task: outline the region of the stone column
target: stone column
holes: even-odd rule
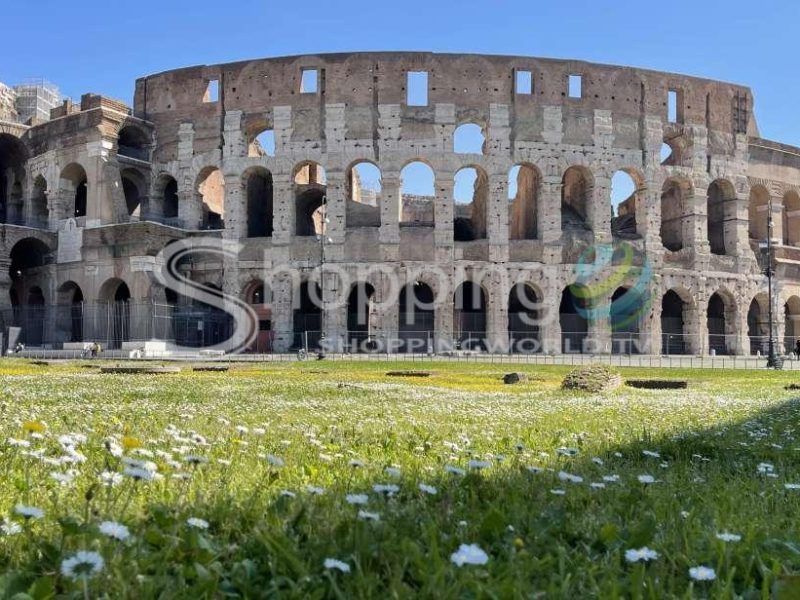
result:
[[[324,265],[320,274],[321,279],[320,284],[323,294],[323,311],[322,324],[328,351],[342,352],[344,348],[347,329],[347,294],[349,290],[343,290],[343,283],[336,272],[331,271]]]
[[[589,205],[587,208],[587,221],[592,230],[595,244],[606,244],[611,243],[612,239],[611,228],[611,206],[610,199],[611,179],[606,176],[595,176],[594,185],[588,199]]]
[[[272,280],[272,329],[274,333],[274,351],[279,352],[285,352],[293,345],[293,288],[294,284],[293,279],[289,274],[281,273]]]
[[[452,284],[452,280],[440,281],[434,291],[435,310],[434,325],[436,337],[434,341],[435,350],[448,347],[452,344],[453,338],[454,298],[453,299],[454,288]]]
[[[327,176],[327,183],[326,190],[327,204],[326,215],[328,219],[326,229],[325,260],[343,260],[344,250],[343,246],[346,239],[346,196],[345,175],[343,171],[333,169],[326,172]]]
[[[507,281],[507,277],[503,277],[501,273],[495,270],[489,279],[483,281],[489,288],[487,298],[488,305],[486,315],[487,321],[486,336],[489,351],[504,353],[508,352],[509,346],[508,319],[508,306],[507,302],[509,291]]]
[[[662,351],[662,332],[661,323],[662,297],[659,292],[660,288],[660,281],[652,280],[649,287],[650,301],[648,309],[643,313],[639,322],[639,334],[638,349],[641,354],[660,355]]]
[[[11,304],[10,293],[12,282],[9,274],[9,270],[11,266],[11,259],[4,257],[0,259],[0,312],[11,308]]]
[[[683,237],[686,246],[694,249],[696,254],[705,255],[710,254],[710,244],[708,238],[707,215],[707,193],[708,183],[704,177],[693,179],[693,195],[686,199],[688,214],[686,218],[682,219],[683,231]]]
[[[560,288],[549,291],[544,290],[544,295],[541,318],[542,322],[541,326],[540,335],[542,346],[542,352],[548,354],[562,354],[561,327],[559,317],[559,308],[561,292]]]
[[[611,325],[610,321],[611,291],[607,297],[594,299],[591,307],[589,313],[586,344],[586,350],[592,354],[609,354],[611,351]]]
[[[202,223],[202,203],[196,190],[192,187],[192,183],[184,181],[184,186],[179,188],[178,193],[178,216],[186,229],[199,229]]]
[[[247,221],[247,212],[245,204],[245,194],[243,194],[241,175],[237,173],[229,173],[224,175],[224,222],[225,228],[223,232],[224,239],[238,240],[246,237],[248,224]]]
[[[709,352],[707,318],[707,307],[708,297],[705,296],[701,297],[695,296],[693,305],[684,304],[684,313],[683,317],[684,325],[684,331],[687,337],[686,342],[687,352],[694,355],[704,355]]]
[[[380,348],[384,351],[395,349],[387,346],[398,338],[398,330],[399,308],[398,295],[400,290],[393,286],[392,277],[388,275],[381,275],[379,284],[375,286],[375,301],[377,304],[377,309],[375,335],[379,342],[384,345]]]
[[[400,175],[397,171],[382,173],[381,180],[381,192],[380,203],[381,223],[379,231],[379,240],[381,248],[381,260],[386,261],[394,261],[399,259],[400,230],[399,225],[402,207]]]
[[[451,173],[436,171],[436,196],[434,202],[434,208],[435,228],[434,232],[435,254],[435,262],[449,264],[453,261],[454,237],[454,181]]]
[[[489,243],[489,262],[503,263],[508,261],[509,253],[509,203],[507,198],[508,192],[508,173],[496,172],[489,174],[489,197],[487,207],[487,236]]]
[[[292,179],[290,174],[280,173],[282,174],[273,174],[273,245],[287,245],[291,244],[295,236],[296,214],[296,206]]]
[[[547,264],[560,264],[562,255],[561,236],[561,201],[562,179],[557,175],[547,175],[542,179],[537,205],[537,225],[539,232],[539,236],[543,244],[543,261]]]

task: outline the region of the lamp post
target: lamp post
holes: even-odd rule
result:
[[[773,294],[773,282],[774,272],[773,265],[774,261],[772,241],[774,225],[772,211],[772,202],[770,198],[768,206],[768,233],[765,246],[767,255],[766,260],[766,273],[768,285],[768,325],[769,329],[768,338],[768,351],[767,368],[781,369],[782,363],[776,354],[774,332],[774,322],[773,307],[774,303]]]

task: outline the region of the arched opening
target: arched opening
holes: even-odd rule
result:
[[[162,206],[162,214],[165,219],[174,219],[178,218],[179,212],[179,208],[178,185],[176,179],[169,175],[163,175],[160,182]]]
[[[485,154],[486,137],[481,126],[474,123],[466,123],[457,127],[454,132],[454,152],[458,154]]]
[[[30,225],[34,227],[47,228],[49,217],[49,213],[47,197],[47,183],[43,176],[39,175],[35,178],[31,197],[30,216]]]
[[[673,354],[682,355],[688,353],[689,346],[685,329],[686,316],[688,305],[675,290],[668,290],[662,298],[661,320],[662,342],[662,354],[668,355]]]
[[[319,349],[322,336],[322,292],[318,283],[303,281],[299,287],[295,297],[293,318],[294,332],[294,347],[298,348]]]
[[[296,221],[295,226],[295,232],[297,236],[306,236],[323,235],[327,229],[327,216],[323,215],[327,181],[324,169],[318,164],[314,162],[305,162],[296,167],[294,177]]]
[[[81,289],[74,281],[69,281],[58,287],[57,300],[58,307],[57,328],[61,339],[66,342],[79,342],[83,341],[83,319],[84,297]]]
[[[792,189],[784,195],[783,202],[783,241],[784,245],[795,246],[800,246],[800,194]]]
[[[253,326],[257,328],[256,338],[248,350],[251,352],[262,353],[271,352],[273,340],[272,323],[272,312],[271,307],[272,301],[271,292],[261,280],[255,280],[245,287],[244,296],[245,300],[251,307],[256,314],[257,322]]]
[[[114,278],[107,281],[101,286],[99,297],[101,302],[106,303],[107,311],[105,322],[107,328],[105,338],[108,349],[120,349],[124,342],[130,341],[130,320],[131,308],[130,304],[131,294],[127,284],[122,280]]]
[[[401,289],[399,297],[398,332],[400,340],[399,351],[412,353],[421,352],[428,352],[433,350],[435,323],[434,293],[431,287],[425,283],[417,281],[406,285]]]
[[[13,320],[22,329],[20,341],[28,345],[37,346],[42,344],[44,338],[46,315],[44,296],[38,284],[46,274],[42,272],[42,267],[51,262],[52,254],[49,248],[40,240],[33,238],[24,238],[14,245],[9,255],[10,262],[8,274],[11,282],[9,293],[12,306],[16,307],[13,314]]]
[[[264,156],[275,157],[275,136],[273,128],[263,130],[252,138],[248,145],[248,157],[262,157]]]
[[[137,127],[129,126],[125,126],[119,131],[118,140],[118,155],[125,157],[143,161],[149,161],[149,148],[150,140],[148,135],[142,130]]]
[[[508,184],[509,214],[509,238],[513,240],[538,239],[537,207],[541,180],[540,174],[537,168],[528,164],[522,164],[513,166],[509,173]]]
[[[618,287],[613,294],[610,309],[610,320],[612,344],[612,354],[640,354],[640,322],[643,315],[644,300],[641,292],[635,288],[625,287]]]
[[[435,177],[433,170],[426,164],[419,161],[408,163],[401,171],[401,182],[400,222],[401,226],[423,226],[432,227],[434,223]]]
[[[758,185],[751,188],[748,207],[749,227],[749,236],[751,240],[762,241],[767,240],[768,230],[769,192],[762,186]]]
[[[637,175],[636,179],[627,170],[619,170],[613,174],[611,182],[610,200],[611,204],[611,228],[613,236],[622,239],[639,239],[637,225],[637,206],[640,202],[641,186],[637,181],[641,181],[641,177]]]
[[[660,235],[663,246],[669,251],[680,251],[684,246],[684,232],[688,229],[690,213],[688,206],[689,191],[688,184],[675,179],[671,179],[666,181],[662,189],[660,205],[661,211]]]
[[[379,227],[381,223],[380,206],[381,184],[381,173],[379,168],[371,162],[361,161],[352,166],[347,173],[347,193],[348,199],[346,211],[346,223],[348,228],[363,227]]]
[[[586,343],[588,335],[588,296],[586,287],[580,284],[572,284],[562,291],[559,309],[559,321],[561,329],[562,353],[583,353],[587,350]]]
[[[673,153],[672,149],[667,143],[662,143],[660,149],[660,161],[662,165],[666,166],[670,165]]]
[[[562,181],[561,219],[563,230],[580,231],[587,231],[591,229],[588,223],[588,209],[591,204],[593,188],[593,180],[589,171],[583,167],[570,167],[565,172]]]
[[[716,180],[708,187],[707,204],[707,234],[711,253],[718,255],[732,255],[735,251],[736,212],[736,198],[733,186],[727,180]]]
[[[83,167],[76,163],[72,163],[63,170],[60,177],[60,183],[61,195],[68,203],[66,206],[66,211],[61,218],[79,218],[87,216],[87,203],[88,193],[87,176]]]
[[[482,286],[470,281],[465,281],[457,287],[454,294],[453,319],[453,333],[458,348],[466,350],[486,349],[486,295]]]
[[[794,352],[800,359],[800,346],[797,345],[800,340],[800,297],[796,296],[791,296],[784,305],[784,323],[785,327],[784,334],[784,352]]]
[[[222,173],[218,168],[211,167],[202,170],[198,179],[196,188],[199,201],[202,207],[202,228],[210,230],[224,229],[224,198],[225,194],[224,189],[225,182]]]
[[[768,300],[765,294],[758,294],[751,302],[747,314],[748,334],[750,345],[750,355],[759,354],[767,356],[768,352],[769,329],[768,308]]]
[[[26,148],[19,139],[9,134],[0,133],[0,223],[21,223],[23,216],[22,183],[25,176],[23,167],[28,155]]]
[[[144,187],[144,178],[141,173],[133,169],[124,169],[120,174],[127,212],[130,217],[141,217],[141,203]]]
[[[719,355],[726,355],[731,353],[732,344],[733,340],[731,338],[732,331],[729,331],[729,327],[735,323],[735,307],[732,300],[726,298],[719,292],[715,292],[710,298],[708,303],[707,312],[708,344],[710,352]]]
[[[454,180],[454,240],[458,242],[472,241],[486,238],[487,228],[488,178],[486,174],[482,169],[474,167],[466,167],[456,172]]]
[[[244,177],[247,208],[247,238],[269,237],[273,236],[273,182],[271,173],[267,170],[262,168],[255,168],[247,172]]]
[[[508,317],[509,351],[516,353],[534,353],[542,351],[540,335],[540,322],[541,299],[532,286],[524,283],[517,283],[511,288],[508,299]]]
[[[358,282],[352,286],[347,302],[348,347],[350,352],[358,352],[375,351],[377,341],[373,339],[375,311],[374,303],[375,289],[370,283]]]
[[[40,346],[44,343],[45,337],[46,308],[44,295],[42,289],[38,286],[33,286],[28,291],[24,311],[24,318],[22,322],[22,327],[25,343],[31,346]]]

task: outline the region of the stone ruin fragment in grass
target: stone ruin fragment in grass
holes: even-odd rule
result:
[[[591,365],[582,366],[572,370],[564,379],[562,383],[562,389],[584,391],[594,393],[610,390],[619,387],[622,383],[622,378],[620,374],[606,365],[595,364]]]

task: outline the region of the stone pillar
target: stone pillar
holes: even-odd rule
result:
[[[687,352],[694,355],[704,355],[709,352],[708,337],[707,306],[708,298],[704,296],[703,297],[695,296],[693,305],[684,304],[684,313],[683,317],[684,325],[684,331],[687,337],[686,342]]]
[[[379,232],[379,240],[381,248],[381,260],[386,261],[393,261],[398,260],[399,256],[400,228],[399,230],[400,214],[402,208],[400,174],[395,171],[382,174],[381,179],[381,193],[380,204],[381,222]]]
[[[375,287],[375,301],[377,305],[375,336],[383,346],[380,348],[384,351],[396,349],[388,346],[394,343],[398,336],[399,305],[398,298],[399,290],[393,283],[393,277],[388,274],[380,276],[380,281]]]
[[[493,352],[507,353],[509,349],[508,316],[508,296],[509,292],[507,278],[497,270],[493,270],[490,277],[484,280],[485,288],[487,288],[487,308],[486,317],[487,321],[486,334],[488,349]]]
[[[325,229],[327,238],[325,248],[325,260],[342,260],[344,253],[343,245],[346,238],[346,196],[345,173],[340,170],[328,170],[327,175],[327,184],[326,189],[327,205],[326,214],[328,221]]]
[[[707,183],[704,179],[696,179],[693,183],[694,194],[686,199],[688,214],[686,218],[682,219],[683,231],[683,238],[685,242],[685,247],[693,248],[696,255],[710,255],[710,245],[708,237],[707,216]]]
[[[275,352],[285,352],[293,345],[293,292],[294,282],[292,277],[285,273],[279,273],[272,281],[272,329],[274,333],[273,343]]]
[[[434,202],[434,209],[435,227],[434,232],[435,254],[435,262],[449,264],[453,261],[454,237],[454,181],[451,173],[436,171],[436,196]]]
[[[440,281],[435,289],[435,307],[434,326],[436,337],[434,341],[434,350],[448,348],[452,344],[453,338],[454,299],[453,297],[454,289],[451,281]]]
[[[273,245],[290,245],[295,237],[296,215],[296,205],[291,174],[273,174]]]
[[[246,199],[243,190],[241,174],[237,173],[229,173],[224,175],[224,220],[225,228],[223,232],[224,239],[237,240],[245,238],[247,234],[247,210],[245,204]]]
[[[750,354],[750,342],[747,318],[748,306],[738,306],[734,305],[730,310],[726,310],[726,333],[731,341],[729,350],[733,355],[746,356]],[[737,301],[735,296],[733,302]]]
[[[508,192],[508,173],[496,172],[489,175],[489,195],[487,207],[487,236],[489,243],[489,261],[495,263],[503,263],[508,261],[509,253],[509,203],[507,198]]]
[[[639,334],[638,349],[641,354],[660,355],[662,352],[662,332],[661,323],[662,297],[660,293],[660,281],[652,280],[649,287],[650,299],[650,303],[647,311],[643,313],[639,322]]]
[[[782,198],[771,197],[771,209],[773,224],[772,240],[774,245],[782,245],[784,238],[784,224],[783,215],[784,207]]]
[[[594,186],[588,198],[589,204],[587,208],[587,221],[592,230],[595,244],[606,244],[611,243],[612,239],[611,228],[611,204],[610,200],[611,180],[609,177],[597,175],[594,180]]]
[[[11,259],[7,257],[2,257],[0,260],[0,311],[6,310],[11,308],[11,304],[10,293],[12,282],[9,274],[9,270],[11,266]]]
[[[199,229],[202,223],[202,203],[199,196],[187,174],[188,181],[184,180],[184,185],[178,189],[178,216],[186,229]]]
[[[543,261],[547,264],[560,264],[562,255],[561,238],[561,198],[562,180],[560,176],[551,174],[543,177],[537,204],[537,225],[539,232],[539,237],[543,244]]]
[[[589,312],[586,345],[586,350],[592,354],[609,354],[611,351],[611,326],[610,319],[611,291],[607,297],[594,299],[593,304]]]
[[[344,289],[344,285],[336,272],[330,271],[324,264],[320,273],[320,285],[323,296],[323,315],[322,319],[323,331],[326,341],[326,349],[335,352],[343,352],[347,330],[347,295],[349,291]]]
[[[541,326],[540,335],[542,346],[542,352],[548,354],[562,354],[561,327],[559,317],[559,309],[561,292],[560,289],[551,290],[549,294],[545,289],[544,294],[543,305],[541,311]]]

